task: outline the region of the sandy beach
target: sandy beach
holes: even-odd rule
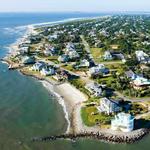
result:
[[[54,91],[58,93],[64,101],[64,103],[66,110],[68,118],[68,128],[66,132],[72,133],[74,129],[73,130],[73,126],[74,126],[72,121],[73,119],[72,117],[73,111],[77,104],[81,103],[87,100],[87,99],[83,93],[82,93],[74,87],[68,83],[63,83],[63,84],[56,86],[55,85]]]
[[[25,75],[30,76],[37,78],[50,93],[50,96],[56,96],[58,102],[62,107],[64,112],[65,118],[68,124],[67,131],[66,129],[66,134],[72,134],[74,135],[84,133],[91,134],[91,135],[99,133],[104,135],[109,138],[111,137],[109,136],[116,136],[116,138],[120,138],[125,137],[125,139],[129,137],[133,138],[133,139],[137,137],[137,135],[142,135],[146,134],[141,132],[143,132],[143,129],[137,130],[134,131],[126,134],[119,131],[113,131],[110,129],[101,129],[100,126],[88,127],[83,124],[80,112],[82,106],[84,106],[84,101],[88,100],[88,98],[80,91],[69,83],[67,82],[63,83],[59,83],[56,81],[49,79],[45,78],[41,78],[37,75],[34,75],[26,73],[21,72],[21,70],[18,70]],[[18,47],[19,43],[24,41],[28,35],[32,34],[36,34],[36,32],[34,32],[34,27],[33,25],[29,25],[28,27],[27,25],[27,32],[26,32],[24,37],[20,38],[15,44],[11,45],[10,49],[11,49],[9,57],[12,55],[16,55],[17,54],[19,50]],[[40,24],[43,25],[47,25],[45,24]]]
[[[57,85],[55,85],[49,82],[44,80],[45,81],[41,81],[43,85],[49,92],[54,94],[55,97],[56,95],[59,104],[63,107],[64,112],[65,116],[66,119],[68,124],[68,129],[67,127],[66,133],[71,133],[73,130],[73,125],[74,127],[72,120],[73,120],[72,116],[74,108],[75,110],[76,105],[80,104],[85,101],[87,100],[86,96],[70,84],[68,83],[64,83]]]
[[[61,84],[57,86],[56,85],[55,91],[58,93],[65,99],[68,110],[68,112],[71,112],[76,105],[76,104],[81,103],[87,100],[87,99],[83,93],[82,93],[74,87],[68,83],[63,83],[65,84]]]

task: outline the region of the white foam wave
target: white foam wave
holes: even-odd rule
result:
[[[53,85],[45,81],[39,81],[42,82],[43,86],[50,92],[54,94],[54,97],[55,95],[57,99],[59,104],[61,105],[65,114],[65,119],[66,119],[68,124],[67,128],[66,133],[68,133],[70,128],[70,124],[69,117],[66,107],[64,100],[59,94],[54,91],[54,89]]]
[[[29,24],[25,26],[18,26],[14,28],[17,29],[24,29],[25,27],[25,29],[29,28],[33,28],[33,29],[37,27],[46,26],[58,24],[68,22],[79,20],[85,20],[90,19],[94,18],[92,19],[97,18],[101,18],[99,17],[79,17],[75,18],[70,18],[57,21],[54,21],[41,23]],[[103,17],[105,16],[100,16]]]
[[[19,35],[23,35],[23,34],[26,30],[27,27],[25,26],[20,26],[16,27],[4,28],[3,33],[4,31],[4,34],[14,35],[15,34]]]

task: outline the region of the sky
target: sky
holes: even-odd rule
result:
[[[99,12],[126,11],[146,11],[150,12],[150,0],[0,0],[0,12],[47,12],[70,11],[91,12]]]

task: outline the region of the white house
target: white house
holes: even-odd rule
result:
[[[58,61],[64,63],[68,61],[69,60],[68,55],[62,54],[64,55],[62,55],[58,57]]]
[[[45,56],[51,56],[52,54],[51,50],[47,49],[45,50],[43,51],[45,52],[43,52]]]
[[[25,64],[34,64],[35,62],[35,58],[33,57],[26,56],[22,57],[22,63]]]
[[[43,62],[36,62],[32,67],[33,72],[34,71],[38,71],[42,70],[42,69],[45,65],[45,63]]]
[[[103,112],[109,114],[121,111],[121,107],[119,106],[119,102],[109,99],[105,97],[106,98],[102,98],[100,102],[100,106],[98,106],[98,110],[101,112]]]
[[[104,60],[112,60],[113,58],[112,53],[111,55],[110,51],[105,51],[104,55],[103,56]]]
[[[53,47],[49,46],[48,49],[47,47],[45,51],[44,49],[44,55],[49,56],[54,56],[56,53],[56,49]]]
[[[137,51],[135,52],[137,60],[142,63],[146,63],[144,64],[150,63],[150,58],[145,52],[141,51]]]
[[[70,42],[70,44],[69,42],[66,46],[66,51],[75,51],[75,45],[74,44]]]
[[[90,66],[90,62],[88,60],[84,59],[82,60],[81,61],[79,67],[89,67]]]
[[[111,129],[114,130],[121,130],[123,132],[131,132],[134,128],[134,117],[129,114],[126,114],[122,112],[122,113],[117,114],[113,120],[111,120]]]
[[[106,65],[102,64],[98,64],[98,66],[93,67],[89,69],[90,74],[92,75],[96,75],[101,73],[104,74],[108,74],[109,73],[109,69],[104,66]]]
[[[125,73],[127,77],[128,78],[132,80],[136,79],[137,75],[131,70],[127,71]]]
[[[79,54],[75,51],[70,51],[69,50],[68,55],[70,59],[74,59],[79,57]]]
[[[21,47],[19,50],[19,54],[23,55],[24,54],[28,53],[29,51],[29,47],[27,46],[23,46],[25,47]]]
[[[137,76],[132,82],[132,83],[135,89],[136,87],[137,89],[140,88],[147,86],[150,86],[150,80],[147,79],[143,77]]]
[[[96,83],[92,83],[94,82],[87,84],[85,87],[92,95],[98,97],[99,95],[100,97],[102,93],[102,89],[101,86]]]
[[[55,72],[54,68],[50,67],[46,67],[48,68],[42,68],[41,72],[40,70],[41,75],[47,76],[50,75],[54,75],[55,73]]]
[[[48,38],[49,41],[55,40],[59,37],[58,36],[57,34],[52,34],[54,35],[49,35]]]

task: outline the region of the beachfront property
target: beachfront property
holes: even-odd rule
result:
[[[19,50],[18,54],[23,55],[28,53],[29,51],[29,47],[27,46],[23,46],[19,48]]]
[[[132,80],[136,79],[137,75],[131,70],[127,71],[126,70],[125,74],[127,78]]]
[[[43,62],[37,62],[30,68],[34,71],[38,71],[42,70],[43,67],[45,67],[45,63]]]
[[[45,76],[54,75],[55,73],[55,69],[52,67],[46,67],[42,68],[41,72],[40,70],[41,75]]]
[[[106,60],[112,60],[113,58],[113,57],[110,51],[105,51],[104,56],[103,54],[103,59]]]
[[[90,92],[90,94],[96,97],[98,97],[102,95],[102,89],[100,85],[96,83],[93,82],[88,84],[84,87]]]
[[[142,89],[148,87],[150,87],[150,80],[143,77],[138,76],[131,82],[134,88],[137,89]]]
[[[130,82],[134,89],[142,89],[150,86],[150,80],[146,78],[145,78],[142,76],[136,74],[131,70],[127,71],[125,73],[127,77],[128,78],[132,81]]]
[[[69,56],[64,54],[58,57],[58,61],[64,63],[69,61]]]
[[[23,56],[21,60],[23,64],[34,64],[35,62],[35,58],[34,57],[24,56],[24,58]]]
[[[58,35],[56,34],[52,34],[54,35],[49,35],[48,38],[49,41],[52,41],[57,39],[58,37]]]
[[[70,51],[67,53],[70,59],[72,59],[79,58],[79,54],[75,51]]]
[[[133,90],[132,84],[135,88],[148,87],[147,82],[137,75],[133,72],[139,72],[139,63],[130,57],[135,54],[134,48],[130,53],[130,50],[126,49],[126,38],[122,38],[118,32],[116,38],[113,31],[111,34],[111,27],[101,32],[106,36],[99,35],[101,28],[105,28],[108,24],[100,25],[97,29],[94,22],[89,24],[89,28],[87,25],[84,30],[84,25],[89,23],[80,24],[82,30],[77,24],[75,25],[79,32],[73,32],[72,25],[51,27],[50,26],[51,32],[47,32],[48,28],[40,28],[46,32],[41,32],[42,40],[38,42],[34,42],[30,44],[23,45],[24,47],[28,45],[30,50],[27,56],[35,56],[36,60],[45,62],[46,63],[38,62],[32,65],[32,71],[29,71],[29,75],[35,76],[46,81],[49,81],[57,85],[72,84],[74,89],[76,90],[85,97],[85,102],[81,101],[81,97],[77,94],[70,91],[71,90],[67,87],[62,91],[62,95],[65,91],[73,96],[69,100],[69,105],[67,105],[69,111],[68,114],[70,119],[72,116],[72,112],[74,112],[73,119],[76,122],[82,121],[83,126],[79,126],[79,131],[84,131],[84,124],[87,126],[86,129],[97,131],[102,131],[110,126],[110,120],[112,130],[120,130],[124,132],[129,132],[133,130],[134,126],[134,119],[126,114],[118,112],[131,112],[136,115],[147,113],[147,112],[142,110],[146,109],[133,103],[135,95],[142,96],[141,101],[145,100],[143,96],[148,95],[146,90]],[[118,44],[116,50],[111,50],[111,43]],[[31,68],[30,66],[25,65],[24,73],[28,74],[28,68]],[[130,96],[131,102],[127,102],[126,94]],[[121,72],[125,73],[128,79],[124,78]],[[111,68],[111,74],[109,74],[109,69],[105,67],[108,66]],[[109,129],[107,130],[111,133],[119,133],[117,132],[113,132]],[[130,58],[133,62],[134,68],[130,62]],[[144,74],[148,79],[148,72]],[[57,36],[56,32],[60,32],[59,36]],[[55,57],[45,57],[43,56],[57,56]],[[112,117],[118,113],[112,121]],[[127,58],[127,63],[123,64],[126,60],[124,59]],[[121,37],[121,42],[117,39]],[[76,99],[73,102],[72,98]],[[78,68],[80,67],[87,67],[85,68]],[[110,96],[109,98],[104,95]],[[128,42],[132,44],[132,41]],[[27,53],[27,50],[23,55]],[[57,57],[59,61],[56,61]],[[105,61],[111,61],[110,63]],[[66,100],[64,95],[63,98]],[[124,98],[124,101],[121,99]],[[103,64],[101,64],[103,60]]]
[[[137,51],[135,52],[137,60],[141,63],[148,64],[146,63],[150,63],[150,57],[148,56],[149,55],[142,51]]]
[[[73,51],[75,51],[75,45],[73,43],[69,42],[68,44],[67,42],[66,48],[66,52]]]
[[[80,61],[80,63],[78,67],[90,67],[90,62],[88,60],[84,59]]]
[[[113,120],[111,120],[111,129],[114,130],[121,130],[123,132],[131,132],[134,128],[134,117],[132,115],[121,112],[122,113],[117,114]]]
[[[121,108],[118,101],[115,101],[111,99],[104,97],[106,98],[102,98],[100,101],[100,106],[97,107],[100,112],[102,113],[103,112],[107,114],[110,114],[115,113],[121,111]]]
[[[104,66],[106,65],[102,64],[98,64],[98,65],[89,69],[90,75],[93,76],[91,75],[96,75],[103,74],[104,75],[109,73],[109,69]]]
[[[49,46],[43,51],[45,52],[43,52],[45,56],[52,56],[56,55],[56,49],[54,47],[50,46]]]
[[[57,71],[56,73],[53,77],[55,80],[60,81],[68,80],[69,78],[69,74],[65,71],[62,70],[58,73]]]

